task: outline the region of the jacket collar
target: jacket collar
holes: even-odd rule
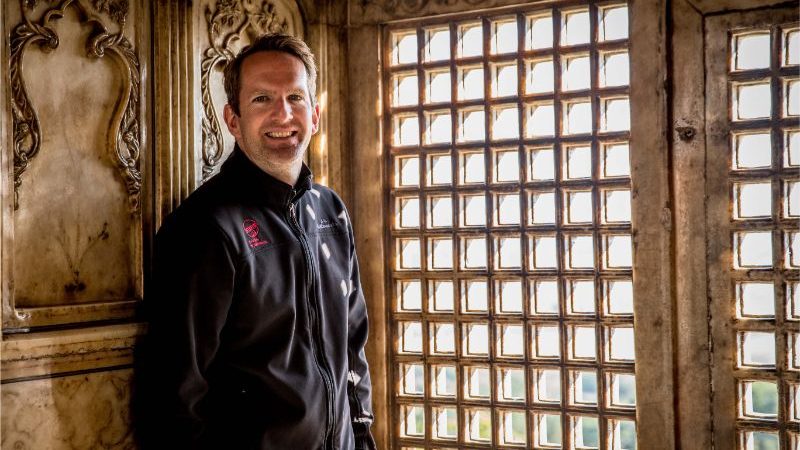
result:
[[[245,196],[254,200],[259,203],[264,202],[280,206],[286,206],[296,201],[312,188],[313,176],[307,165],[303,163],[298,179],[294,186],[285,183],[265,172],[250,160],[236,144],[231,155],[221,167],[220,174],[224,173],[232,177],[235,183],[241,187]]]

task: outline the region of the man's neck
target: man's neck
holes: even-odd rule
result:
[[[302,169],[302,160],[298,160],[287,164],[275,164],[260,158],[258,159],[251,158],[246,152],[242,151],[243,154],[254,164],[263,171],[278,180],[290,186],[294,186],[296,184]]]
[[[296,184],[300,174],[302,166],[302,161],[296,164],[288,165],[287,166],[270,164],[262,161],[255,161],[254,163],[262,170],[278,180],[290,186],[294,186]]]

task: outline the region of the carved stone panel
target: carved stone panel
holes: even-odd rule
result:
[[[200,72],[202,103],[201,123],[202,131],[202,154],[198,161],[198,172],[202,181],[207,180],[218,168],[220,162],[224,160],[233,148],[234,140],[227,131],[224,123],[222,111],[227,101],[223,86],[222,72],[226,64],[245,46],[250,44],[255,37],[268,32],[282,32],[303,37],[302,18],[295,2],[290,0],[206,0],[199,3],[204,16],[201,26],[203,32]]]
[[[134,44],[139,3],[125,0],[23,0],[5,17],[5,29],[10,30],[9,75],[12,114],[5,114],[11,119],[13,163],[13,193],[4,193],[3,208],[13,208],[13,222],[4,224],[4,233],[13,235],[13,250],[4,249],[10,295],[4,297],[4,324],[14,326],[30,326],[119,317],[119,311],[105,314],[97,304],[115,305],[111,309],[142,299],[142,192],[141,157],[144,137],[141,108],[141,66]],[[92,315],[71,316],[70,309],[91,305]]]

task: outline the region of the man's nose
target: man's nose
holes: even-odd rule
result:
[[[271,114],[274,119],[280,122],[288,121],[291,118],[292,114],[291,106],[287,100],[283,99],[279,99],[273,103],[272,108]]]

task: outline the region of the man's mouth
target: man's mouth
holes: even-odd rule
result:
[[[275,131],[271,132],[267,132],[266,135],[271,138],[284,138],[291,137],[297,134],[297,131]]]

